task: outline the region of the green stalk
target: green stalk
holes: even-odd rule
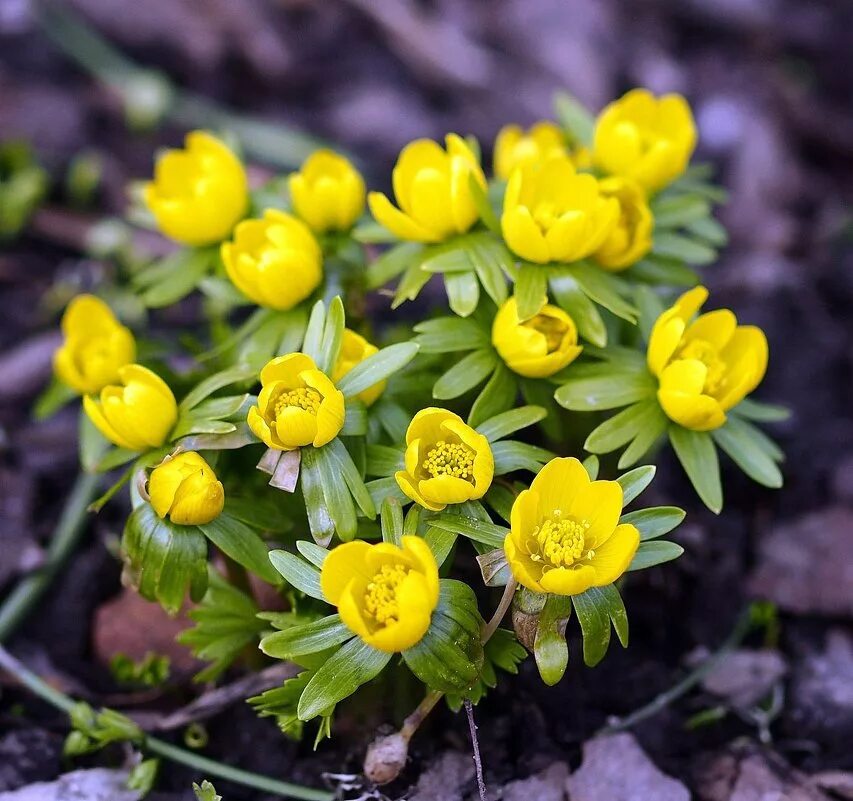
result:
[[[330,792],[281,781],[271,777],[236,768],[189,751],[153,737],[146,736],[141,745],[144,750],[169,760],[197,770],[209,777],[216,777],[285,798],[297,799],[301,801],[333,801],[334,795]],[[67,714],[75,704],[74,700],[49,685],[0,646],[0,666],[34,694]]]

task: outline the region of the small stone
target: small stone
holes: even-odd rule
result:
[[[61,761],[62,737],[42,729],[9,730],[0,740],[0,792],[16,789],[46,775],[54,775],[59,772]]]
[[[0,801],[139,801],[141,794],[138,790],[129,790],[126,785],[128,775],[127,771],[98,768],[79,770],[64,774],[55,781],[32,784],[14,791],[0,793]]]
[[[725,656],[703,680],[702,685],[706,691],[725,699],[729,704],[737,708],[748,708],[759,702],[787,672],[787,664],[777,650],[766,650],[740,649]]]
[[[616,735],[594,738],[583,745],[583,759],[581,767],[567,779],[570,801],[651,801],[690,801],[690,793],[682,783],[662,773],[651,761],[630,733],[621,733]]]
[[[453,751],[448,751],[435,760],[419,778],[415,791],[410,797],[409,801],[435,801],[439,798],[443,801],[462,801],[463,794],[474,779],[474,763],[471,755]]]
[[[528,778],[511,782],[503,787],[502,801],[565,801],[567,794],[566,784],[569,773],[567,765],[562,762],[556,762],[546,769]]]

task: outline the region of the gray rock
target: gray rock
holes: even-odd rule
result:
[[[622,733],[614,735],[596,738],[584,744],[582,766],[567,780],[570,801],[649,801],[690,801],[690,793],[682,783],[662,773],[651,761],[630,733]]]
[[[752,706],[762,699],[787,672],[787,664],[778,651],[766,650],[740,649],[725,656],[703,680],[702,685],[705,690],[726,700],[730,705],[740,708]]]
[[[414,793],[409,797],[409,801],[462,801],[464,793],[474,779],[474,763],[471,755],[453,751],[448,751],[435,760],[420,777]]]
[[[0,793],[0,801],[140,801],[140,791],[126,789],[126,783],[129,775],[127,771],[97,768],[73,771],[60,776],[56,781],[32,784],[14,791]]]
[[[561,762],[556,762],[544,770],[528,778],[511,782],[503,787],[502,801],[565,801],[567,797],[567,780],[569,773],[567,764]]]

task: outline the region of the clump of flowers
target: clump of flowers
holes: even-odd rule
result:
[[[654,464],[635,466],[667,438],[704,503],[718,513],[723,503],[718,449],[760,484],[779,487],[781,451],[755,424],[782,418],[783,410],[752,399],[768,367],[765,335],[724,308],[698,313],[709,297],[695,270],[714,261],[726,234],[713,215],[714,188],[704,166],[691,164],[697,134],[685,98],[637,89],[606,107],[595,119],[564,97],[565,119],[504,127],[494,144],[494,177],[486,177],[476,140],[450,133],[441,144],[424,138],[404,147],[392,174],[393,198],[367,188],[351,159],[328,150],[318,151],[287,178],[252,187],[236,151],[205,131],[188,134],[185,149],[163,154],[141,196],[149,220],[177,249],[100,289],[105,299],[164,307],[195,292],[206,300],[210,329],[158,350],[119,319],[106,301],[87,294],[72,300],[62,320],[64,340],[55,357],[56,378],[83,399],[82,433],[88,470],[126,469],[96,507],[129,482],[131,510],[121,543],[127,581],[173,614],[190,602],[193,625],[180,636],[207,665],[199,678],[212,681],[253,650],[299,665],[298,676],[250,701],[290,736],[301,736],[306,723],[319,718],[317,741],[331,734],[336,705],[372,680],[392,682],[405,669],[423,683],[431,705],[443,694],[452,708],[479,700],[530,652],[545,683],[556,683],[569,667],[567,639],[582,635],[587,665],[604,658],[612,627],[623,647],[628,641],[626,606],[636,572],[675,560],[683,548],[667,538],[685,516],[677,506],[630,509],[655,476]],[[394,778],[414,728],[407,727],[385,741],[397,761],[367,760],[375,780]],[[415,320],[405,303],[442,285],[448,301],[444,312]],[[259,581],[280,597],[274,611],[249,593]],[[619,450],[618,466],[601,466],[597,455]],[[390,311],[366,318],[385,303],[405,325],[389,327]]]

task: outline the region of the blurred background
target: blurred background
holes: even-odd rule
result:
[[[765,770],[761,792],[805,792],[804,798],[830,798],[828,785],[802,778],[853,769],[853,353],[853,3],[843,0],[206,0],[82,0],[45,6],[32,0],[0,0],[0,142],[27,141],[49,180],[47,201],[20,234],[0,245],[0,590],[40,561],[41,547],[76,473],[75,413],[70,409],[44,422],[33,422],[29,407],[49,378],[58,314],[69,287],[90,286],[109,268],[85,250],[93,219],[125,210],[127,181],[149,175],[156,148],[179,143],[188,127],[230,128],[241,136],[247,157],[260,171],[293,168],[321,141],[353,154],[374,188],[385,188],[399,148],[416,137],[440,138],[449,131],[478,136],[488,163],[491,143],[502,124],[551,118],[554,92],[568,90],[594,111],[632,86],[687,95],[701,131],[697,160],[712,162],[731,197],[718,214],[732,238],[719,263],[703,270],[715,307],[726,306],[767,332],[771,348],[770,371],[757,397],[789,406],[794,415],[775,430],[788,456],[782,492],[765,491],[725,466],[726,507],[719,519],[701,509],[674,461],[663,460],[658,497],[687,506],[689,522],[677,536],[688,551],[676,567],[652,572],[630,603],[635,639],[629,654],[613,652],[595,672],[576,666],[559,690],[545,691],[532,680],[494,694],[481,707],[485,760],[498,784],[524,778],[558,759],[577,764],[581,743],[611,714],[624,714],[674,682],[689,653],[721,642],[747,598],[768,598],[781,615],[778,635],[757,662],[744,656],[743,675],[769,677],[784,693],[768,724],[774,743],[760,754],[730,750],[734,737],[756,740],[760,727],[746,714],[684,735],[685,718],[713,703],[702,697],[678,713],[669,710],[636,730],[643,747],[701,799],[728,799],[751,758]],[[32,661],[71,687],[97,693],[98,668],[115,648],[116,619],[159,631],[165,649],[174,633],[120,593],[108,514],[59,579],[59,585],[15,642]],[[348,750],[349,731],[317,754],[291,744],[239,706],[211,725],[211,747],[259,770],[292,765],[304,776],[357,768],[358,747]],[[52,777],[60,770],[61,722],[20,720],[5,707],[0,715],[0,792]],[[418,747],[409,779],[437,770],[443,793],[456,782],[459,799],[471,788],[442,761],[445,750],[465,746],[463,725],[448,716]],[[168,773],[160,798],[180,800],[189,776]],[[847,773],[838,797],[853,798],[853,781]],[[227,799],[252,797],[236,789]]]

